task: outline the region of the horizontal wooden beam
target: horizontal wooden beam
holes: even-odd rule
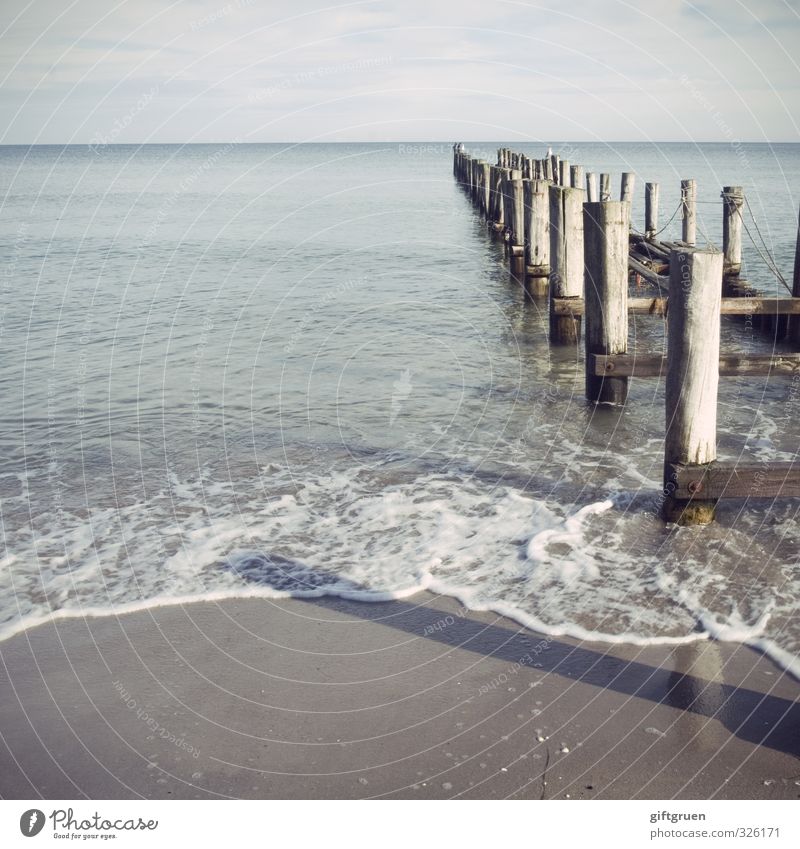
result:
[[[800,497],[800,463],[762,463],[728,464],[715,462],[705,466],[669,466],[667,478],[669,489],[676,488],[670,494],[677,499],[689,499],[694,498],[714,500],[722,498],[755,498]]]
[[[783,376],[800,374],[800,353],[777,355],[724,355],[720,357],[719,368],[719,376]],[[593,359],[593,374],[598,375],[653,377],[666,375],[667,357],[660,355],[633,355],[629,354],[609,355],[590,354]]]
[[[757,314],[780,315],[800,315],[800,298],[774,298],[759,296],[746,296],[739,297],[721,298],[721,313],[728,315],[752,315]]]
[[[753,315],[757,314],[774,315],[800,315],[800,298],[731,297],[721,299],[721,314],[730,315]],[[668,298],[643,298],[629,297],[628,302],[628,314],[651,315],[665,315],[667,311]],[[554,315],[583,315],[585,307],[583,298],[571,298],[567,299],[555,298],[553,305]]]

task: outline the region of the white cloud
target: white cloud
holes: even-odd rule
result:
[[[795,140],[800,73],[788,45],[797,43],[798,12],[780,0],[724,0],[638,2],[574,0],[570,4],[471,0],[363,0],[351,3],[302,0],[185,0],[169,5],[149,0],[108,5],[97,0],[78,0],[69,7],[56,0],[7,0],[7,30],[0,41],[0,71],[4,143],[85,141],[135,112],[116,141],[217,141],[238,137],[254,141],[295,140],[318,136],[354,139],[495,138],[505,134],[524,137],[720,139],[718,111],[743,139]],[[685,73],[704,94],[691,100],[678,79]],[[159,92],[140,110],[135,106],[156,85]]]

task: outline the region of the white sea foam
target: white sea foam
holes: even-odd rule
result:
[[[0,565],[0,640],[51,619],[126,613],[162,605],[231,598],[316,598],[329,595],[368,602],[407,598],[424,589],[456,597],[469,609],[494,611],[540,633],[608,643],[679,644],[710,638],[749,643],[800,678],[800,640],[790,624],[798,578],[758,550],[752,533],[722,528],[706,533],[702,557],[696,552],[697,536],[690,528],[656,534],[649,530],[655,517],[634,509],[635,499],[618,493],[611,499],[567,506],[505,486],[491,487],[465,476],[431,474],[379,486],[357,470],[310,478],[298,485],[289,472],[273,465],[247,487],[211,480],[207,475],[195,480],[171,479],[169,488],[143,503],[71,513],[67,510],[36,516],[31,525],[6,533],[7,552]],[[744,550],[761,571],[747,573],[736,566]],[[258,493],[276,491],[274,497],[242,497],[245,491]]]

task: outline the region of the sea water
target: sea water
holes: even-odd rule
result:
[[[452,151],[448,144],[383,144],[0,147],[2,282],[0,636],[6,637],[46,618],[123,611],[184,599],[341,595],[366,601],[412,595],[422,587],[456,596],[469,608],[496,610],[542,632],[610,642],[680,642],[710,637],[748,642],[800,675],[800,640],[797,500],[755,498],[721,503],[715,525],[699,528],[668,527],[659,518],[664,427],[664,380],[633,379],[624,410],[595,408],[584,402],[582,352],[548,347],[546,305],[526,303],[503,255],[452,176]],[[660,182],[663,236],[679,237],[679,179],[698,179],[700,239],[720,244],[722,185],[743,185],[747,194],[745,249],[745,276],[764,291],[782,291],[763,258],[769,256],[790,280],[800,191],[800,145],[550,144],[586,170],[637,173],[633,224],[642,230],[644,181]],[[720,380],[719,458],[783,463],[796,458],[800,434],[800,380],[776,377]],[[768,353],[777,345],[747,320],[725,318],[722,327],[723,351]],[[664,319],[631,317],[631,348],[643,354],[664,351]],[[466,144],[468,150],[493,160],[497,144]],[[547,144],[505,144],[541,157]]]

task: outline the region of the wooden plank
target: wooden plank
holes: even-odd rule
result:
[[[677,498],[690,499],[695,497],[712,499],[727,498],[753,498],[800,497],[800,466],[796,463],[747,463],[734,465],[715,462],[703,467],[676,465],[670,467],[671,479],[676,488],[674,493]]]
[[[721,314],[730,315],[752,315],[756,314],[773,315],[800,315],[800,298],[792,298],[776,299],[775,298],[721,298]],[[632,297],[628,299],[628,314],[664,316],[667,312],[668,297]],[[584,311],[584,303],[582,298],[554,298],[553,313],[561,315],[582,315]]]
[[[723,355],[719,357],[719,376],[792,376],[800,373],[800,354],[784,354],[782,355]],[[666,375],[667,357],[658,355],[637,355],[628,354],[614,356],[592,355],[594,374],[612,374],[621,376],[654,377]]]
[[[646,298],[628,298],[628,313],[646,315],[665,315],[667,298]],[[580,316],[585,314],[585,303],[583,298],[575,297],[571,298],[553,298],[552,312],[557,315],[567,315]]]
[[[774,298],[759,296],[746,296],[723,298],[721,304],[721,313],[729,315],[751,315],[755,314],[776,315],[800,315],[800,298]]]
[[[629,267],[646,280],[661,288],[666,289],[668,282],[668,277],[661,275],[654,270],[648,267],[632,256],[629,256],[628,261]]]

